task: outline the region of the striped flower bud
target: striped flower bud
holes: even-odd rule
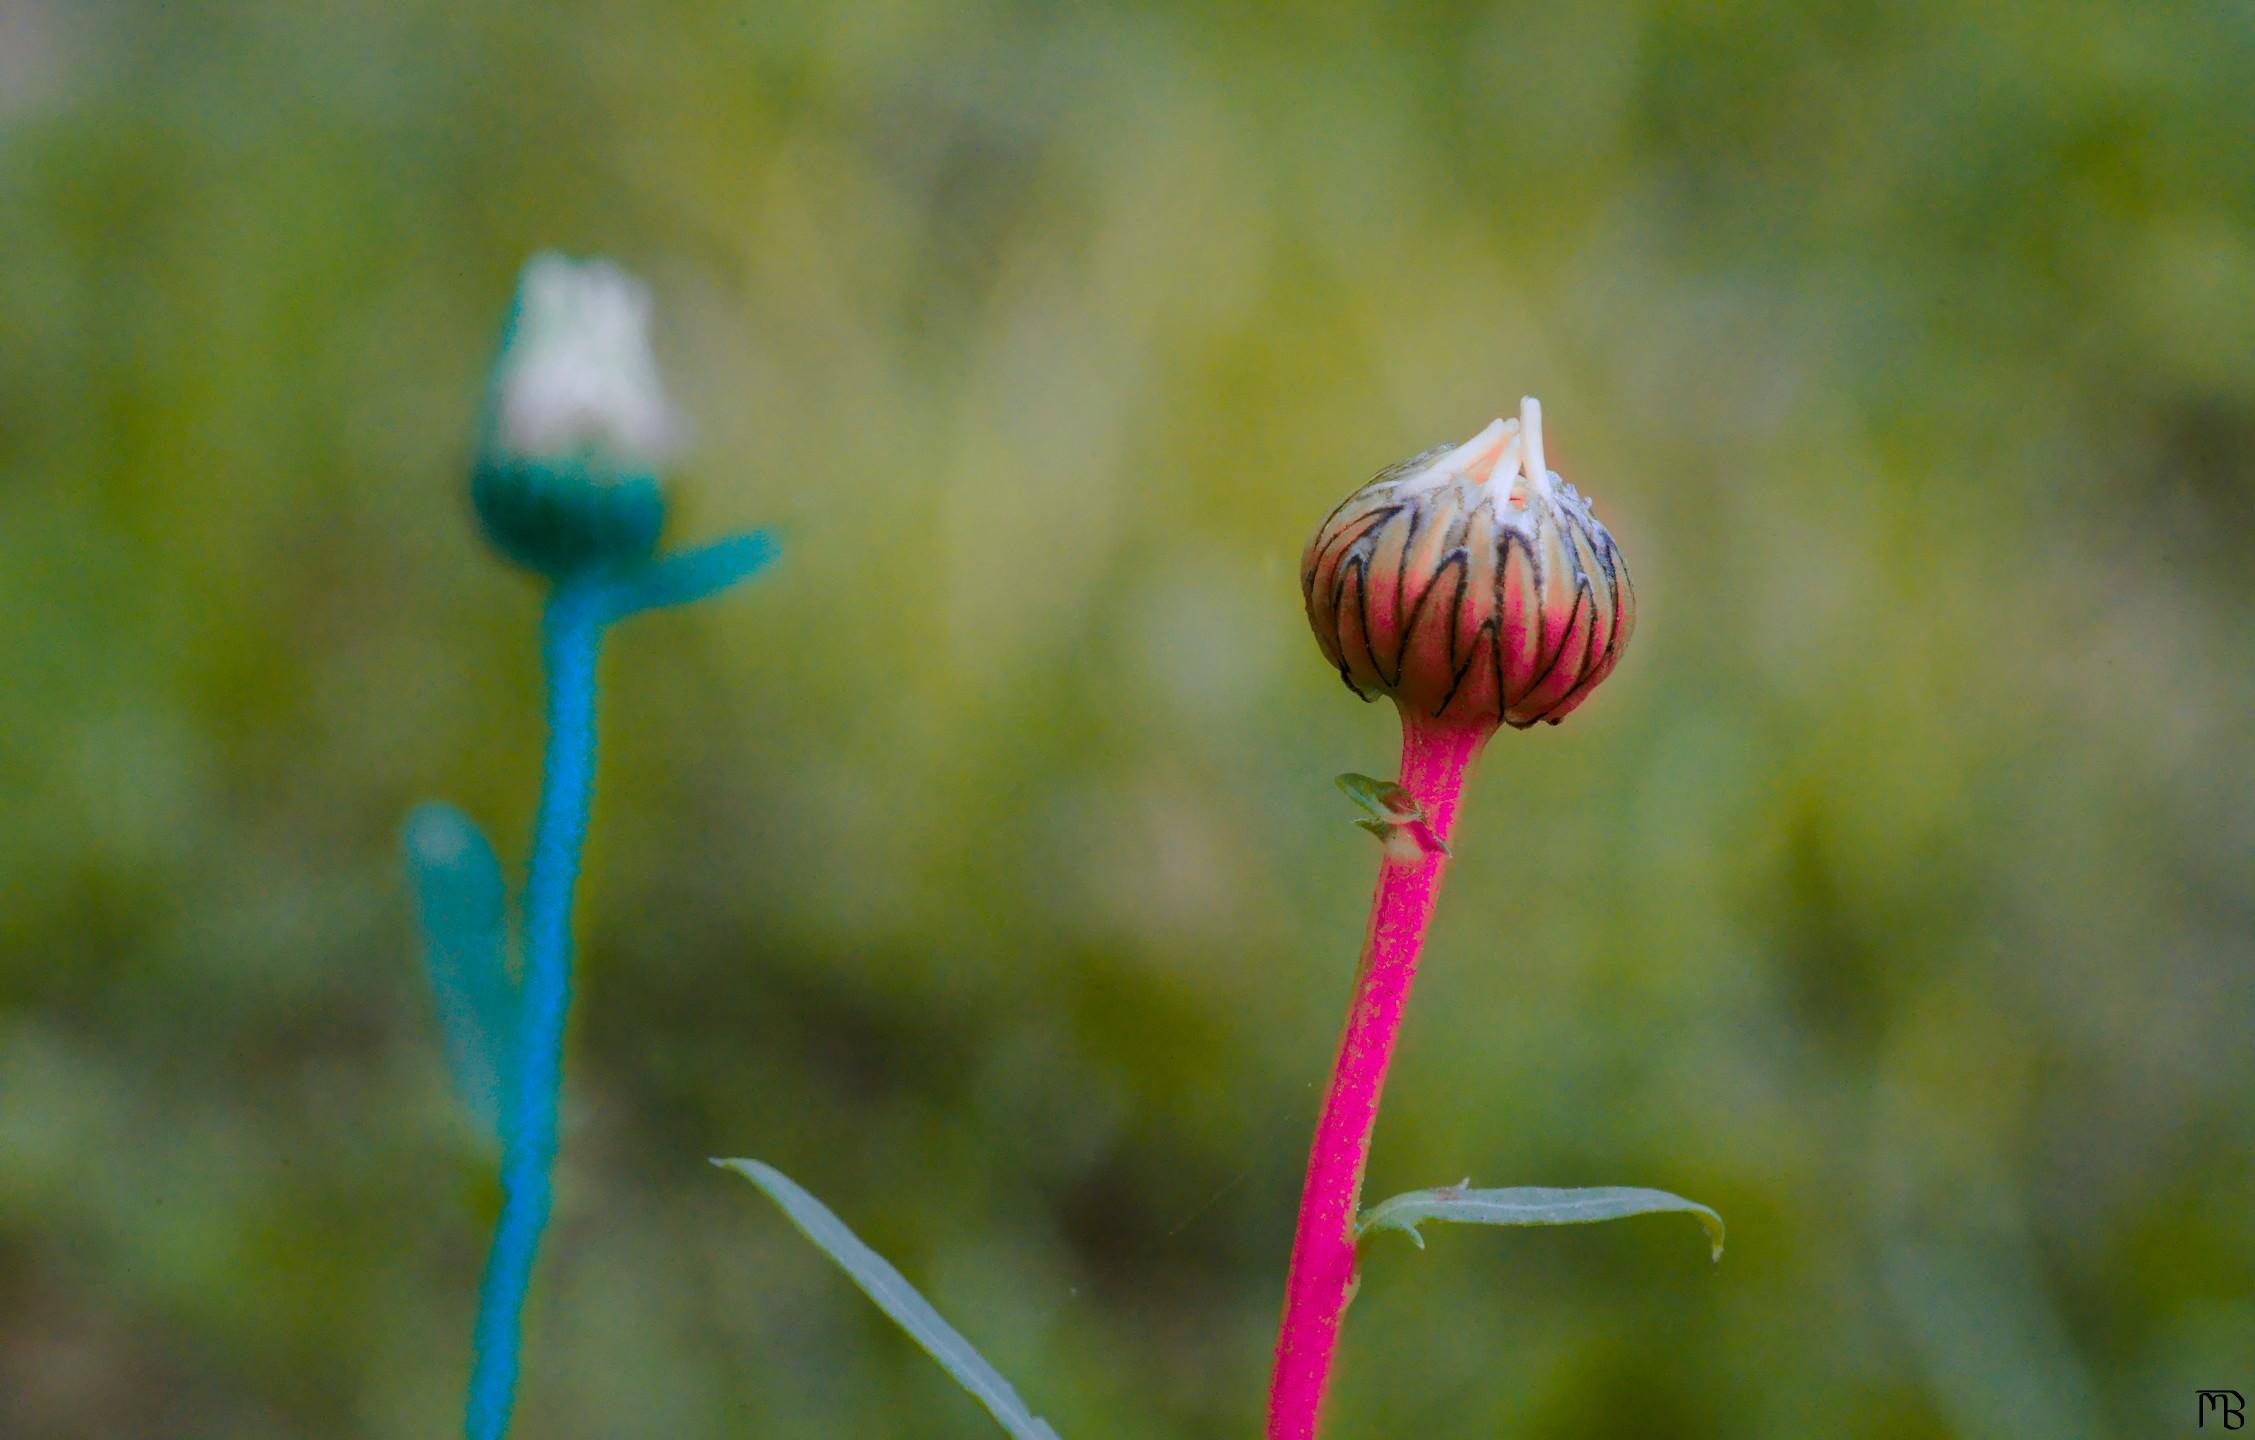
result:
[[[1518,421],[1498,420],[1463,445],[1437,447],[1381,472],[1328,515],[1302,556],[1302,583],[1308,618],[1326,657],[1364,700],[1390,694],[1408,717],[1493,728],[1500,722],[1519,728],[1564,719],[1612,670],[1633,631],[1635,603],[1630,577],[1614,542],[1585,499],[1543,464],[1539,404],[1530,397]]]

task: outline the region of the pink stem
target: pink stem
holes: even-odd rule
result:
[[[1406,862],[1394,858],[1392,846],[1381,866],[1355,992],[1311,1149],[1288,1276],[1270,1395],[1268,1440],[1313,1440],[1343,1316],[1354,1289],[1355,1239],[1353,1231],[1381,1091],[1448,856],[1437,849]],[[1465,776],[1491,731],[1469,726],[1438,727],[1405,714],[1399,783],[1422,805],[1433,833],[1447,843]]]

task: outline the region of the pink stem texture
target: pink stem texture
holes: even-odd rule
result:
[[[1353,1294],[1356,1249],[1353,1231],[1381,1092],[1448,856],[1436,848],[1405,861],[1390,844],[1381,867],[1355,990],[1312,1145],[1293,1246],[1270,1393],[1268,1440],[1313,1440],[1345,1308]],[[1432,832],[1445,845],[1451,831],[1464,779],[1491,731],[1475,727],[1430,725],[1405,714],[1399,783],[1421,804]]]

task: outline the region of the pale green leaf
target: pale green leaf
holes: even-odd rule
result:
[[[1515,1226],[1584,1224],[1654,1213],[1679,1212],[1695,1215],[1707,1232],[1713,1257],[1718,1262],[1724,1246],[1724,1224],[1714,1210],[1664,1191],[1634,1187],[1549,1188],[1531,1187],[1471,1189],[1469,1183],[1410,1192],[1393,1197],[1364,1212],[1357,1227],[1358,1236],[1385,1229],[1402,1229],[1422,1249],[1423,1241],[1417,1227],[1427,1221]]]
[[[1398,839],[1404,847],[1399,858],[1406,864],[1425,854],[1451,854],[1450,848],[1426,821],[1423,807],[1409,791],[1398,784],[1351,772],[1334,777],[1337,786],[1367,812],[1369,817],[1351,822],[1375,835],[1393,851]]]
[[[1351,772],[1335,776],[1338,787],[1374,818],[1384,822],[1402,823],[1423,818],[1423,807],[1408,790],[1396,783],[1357,773]]]
[[[711,1163],[743,1175],[775,1201],[791,1221],[853,1279],[884,1313],[909,1333],[957,1382],[983,1404],[1007,1432],[1021,1440],[1059,1440],[1054,1429],[1032,1414],[1011,1386],[923,1298],[895,1268],[855,1236],[825,1205],[777,1170],[753,1159],[715,1159]]]

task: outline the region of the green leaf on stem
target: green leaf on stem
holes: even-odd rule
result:
[[[1678,1212],[1693,1214],[1707,1231],[1713,1259],[1719,1261],[1724,1245],[1724,1224],[1714,1210],[1665,1191],[1634,1187],[1546,1188],[1540,1186],[1473,1190],[1467,1183],[1404,1193],[1366,1210],[1357,1225],[1357,1237],[1379,1230],[1400,1229],[1423,1249],[1419,1224],[1430,1221],[1516,1226],[1585,1224],[1653,1213]]]
[[[1008,1382],[974,1350],[891,1265],[859,1239],[820,1201],[775,1169],[756,1160],[714,1158],[712,1164],[741,1174],[768,1195],[797,1227],[847,1273],[887,1316],[903,1328],[1017,1440],[1059,1440],[1055,1430],[1032,1414]]]
[[[1400,784],[1349,771],[1334,778],[1337,786],[1367,812],[1369,816],[1352,822],[1373,834],[1406,864],[1425,854],[1453,853],[1426,821],[1422,804]]]
[[[1391,824],[1401,824],[1423,819],[1423,807],[1408,790],[1396,783],[1349,771],[1334,778],[1339,788],[1377,820]]]

